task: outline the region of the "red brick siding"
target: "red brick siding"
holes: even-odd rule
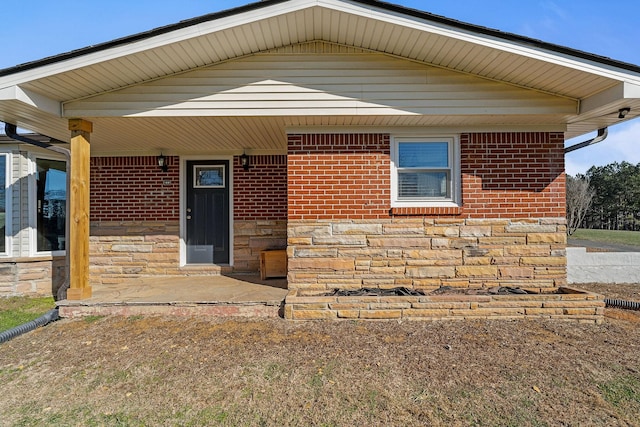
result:
[[[393,214],[407,216],[452,216],[462,218],[476,218],[565,217],[564,139],[562,133],[542,133],[482,133],[461,135],[462,208],[421,208],[394,209]],[[289,220],[328,219],[373,219],[390,217],[390,136],[385,134],[346,134],[296,135],[288,135],[288,168]]]
[[[278,220],[287,218],[287,155],[259,155],[250,157],[250,167],[248,171],[244,170],[240,164],[239,157],[234,157],[234,220]]]
[[[288,136],[288,187],[289,201],[288,216],[289,220],[323,219],[343,219],[347,218],[363,219],[388,217],[390,204],[390,142],[389,135],[375,134],[345,134],[297,135],[293,134]]]
[[[167,157],[169,169],[166,173],[160,170],[155,156],[143,157],[95,157],[91,159],[91,221],[158,221],[179,220],[179,157]],[[234,158],[234,218],[238,220],[273,220],[286,219],[287,211],[287,168],[285,155],[268,155],[264,156],[251,156],[251,168],[245,172],[240,165],[238,156]]]
[[[461,135],[461,157],[463,216],[469,218],[565,217],[564,137],[562,133],[477,133]]]
[[[92,221],[174,221],[179,219],[179,176],[178,157],[167,157],[168,172],[162,172],[157,164],[157,156],[139,156],[137,157],[93,157],[90,161],[90,200],[91,206],[90,217]]]

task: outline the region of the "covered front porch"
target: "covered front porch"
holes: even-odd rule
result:
[[[201,316],[268,317],[282,316],[281,312],[287,292],[287,280],[283,278],[261,279],[259,275],[239,274],[234,275],[165,277],[142,277],[115,284],[105,284],[94,288],[91,297],[83,300],[63,300],[58,302],[60,317],[78,317],[112,315],[121,315],[132,316],[139,315],[176,316],[197,315]]]

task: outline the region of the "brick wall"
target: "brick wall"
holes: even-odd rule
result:
[[[562,133],[482,133],[461,135],[461,164],[463,203],[462,216],[470,218],[490,218],[565,217],[564,137]]]
[[[288,135],[288,183],[289,205],[288,216],[289,220],[321,219],[342,219],[347,218],[360,219],[388,217],[390,192],[389,160],[390,140],[389,135],[370,134],[322,135],[292,135]]]
[[[463,218],[498,218],[565,217],[564,141],[562,133],[486,133],[462,134],[460,138],[461,164],[462,208],[394,208],[391,213],[399,215],[457,216]],[[385,134],[311,135],[288,135],[289,158],[288,162],[289,220],[322,219],[372,219],[390,217],[390,136]]]
[[[239,157],[234,157],[234,220],[286,220],[287,216],[287,157],[283,155],[259,155],[250,157],[250,169],[245,171],[240,164]]]
[[[96,157],[91,159],[91,219],[99,221],[156,221],[161,220],[174,221],[179,219],[179,178],[178,157],[167,157],[168,172],[162,172],[157,165],[157,158],[152,156],[143,157]],[[284,220],[287,216],[287,161],[285,155],[259,155],[251,157],[251,167],[247,172],[240,166],[239,157],[234,157],[234,220]]]
[[[178,157],[167,157],[168,172],[162,172],[157,163],[157,156],[141,156],[137,157],[91,157],[90,172],[90,201],[91,205],[90,218],[95,221],[177,221],[179,217],[179,178]]]

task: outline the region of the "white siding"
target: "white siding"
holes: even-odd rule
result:
[[[15,256],[26,257],[30,255],[30,250],[29,246],[30,240],[29,231],[29,164],[28,153],[25,151],[20,151],[15,157],[17,161],[16,171],[19,175],[19,178],[14,195],[17,199],[14,204],[15,208],[15,216],[17,223],[17,228],[14,228],[14,244],[16,253]]]
[[[392,57],[387,55],[370,53],[338,54],[294,54],[259,54],[85,99],[65,104],[64,115],[68,117],[92,117],[253,116],[330,115],[334,116],[399,115],[511,115],[576,114],[577,101],[525,89]]]

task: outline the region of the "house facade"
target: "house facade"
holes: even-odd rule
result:
[[[65,236],[65,205],[66,195],[65,180],[66,162],[64,156],[43,149],[18,142],[0,134],[0,296],[34,294],[53,295],[65,280],[64,240]],[[48,142],[50,138],[32,134],[28,136],[38,142]]]
[[[258,272],[261,251],[286,248],[289,289],[313,292],[336,288],[397,287],[415,288],[515,286],[550,290],[566,284],[564,140],[633,118],[640,109],[640,67],[374,0],[267,0],[0,71],[0,120],[53,139],[53,145],[70,147],[70,162],[43,150],[16,143],[0,146],[0,160],[5,159],[5,244],[0,266],[14,268],[15,278],[2,284],[2,293],[26,293],[22,264],[34,258],[53,266],[67,243],[71,252],[70,299],[88,298],[93,287],[151,276],[211,275]],[[40,175],[64,173],[70,168],[71,233],[68,241],[50,231],[61,193],[38,183]],[[33,251],[40,239],[51,246]],[[26,176],[32,187],[17,185]],[[29,291],[48,289],[31,283]],[[620,119],[620,108],[631,111]]]

